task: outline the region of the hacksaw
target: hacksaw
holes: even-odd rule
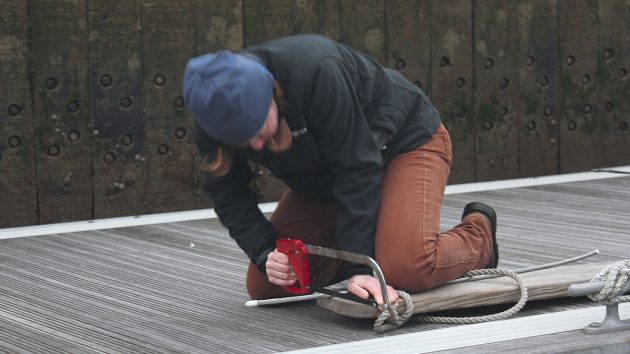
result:
[[[369,256],[325,247],[305,244],[299,239],[284,238],[275,240],[278,251],[287,255],[296,275],[297,280],[296,284],[285,288],[289,292],[298,295],[308,294],[315,291],[329,295],[358,303],[370,305],[377,308],[377,304],[372,300],[365,300],[351,294],[339,292],[311,285],[309,254],[332,258],[369,266],[372,268],[375,277],[379,282],[384,303],[382,309],[391,312],[395,311],[390,304],[385,278],[379,266],[375,260]]]

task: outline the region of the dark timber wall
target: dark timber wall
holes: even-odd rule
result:
[[[362,0],[122,0],[0,0],[0,202],[0,227],[5,227],[194,209],[213,205],[199,194],[198,159],[190,139],[191,118],[183,106],[180,83],[184,65],[191,56],[224,48],[234,50],[278,36],[300,33],[319,33],[369,53],[388,67],[395,68],[426,91],[440,111],[453,139],[455,159],[450,183],[457,183],[556,174],[630,163],[630,3],[626,0]],[[263,201],[277,200],[284,187],[260,168],[256,185]]]

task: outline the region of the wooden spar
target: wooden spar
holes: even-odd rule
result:
[[[439,311],[510,303],[518,301],[520,294],[518,286],[511,278],[501,277],[468,282],[448,283],[425,292],[411,295],[414,305],[414,313],[425,313]],[[536,271],[520,275],[528,290],[529,300],[537,300],[568,297],[568,288],[571,284],[588,282],[610,263],[592,263],[588,264],[569,265]],[[317,299],[317,305],[342,315],[357,318],[375,318],[380,314],[379,310],[369,306],[337,298],[322,297]],[[402,304],[400,299],[398,305]]]

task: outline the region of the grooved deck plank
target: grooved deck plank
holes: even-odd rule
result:
[[[110,353],[151,352],[275,352],[378,337],[372,330],[373,320],[347,318],[318,307],[312,302],[261,308],[248,308],[243,305],[247,298],[244,282],[247,260],[217,220],[193,221],[0,240],[0,352],[106,352]],[[598,249],[602,254],[579,263],[609,262],[630,257],[630,177],[450,195],[445,197],[442,213],[442,230],[458,223],[464,204],[476,200],[495,206],[498,213],[498,239],[501,255],[500,267],[517,268],[554,261]],[[585,299],[558,300],[529,302],[517,317],[594,305]],[[400,334],[441,328],[445,325],[410,323],[393,333]],[[478,311],[494,312],[504,308],[499,306]],[[459,310],[449,315],[468,314],[473,310]]]

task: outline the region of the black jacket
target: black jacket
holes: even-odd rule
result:
[[[203,173],[203,192],[215,200],[215,211],[234,239],[262,272],[267,255],[273,249],[277,233],[257,207],[256,195],[250,188],[252,174],[246,159],[254,160],[266,167],[305,200],[337,201],[337,224],[336,239],[338,247],[343,250],[374,256],[374,235],[380,199],[380,186],[384,167],[389,160],[401,153],[413,150],[428,140],[440,124],[439,115],[423,92],[397,72],[383,67],[370,57],[324,37],[313,35],[298,35],[276,39],[248,48],[245,52],[261,60],[281,85],[288,106],[285,118],[293,134],[293,144],[288,152],[277,154],[265,149],[259,153],[248,148],[238,149],[231,169],[226,176],[218,177]],[[214,155],[218,144],[197,126],[196,143],[201,155]],[[349,276],[370,271],[364,267],[349,267]]]

